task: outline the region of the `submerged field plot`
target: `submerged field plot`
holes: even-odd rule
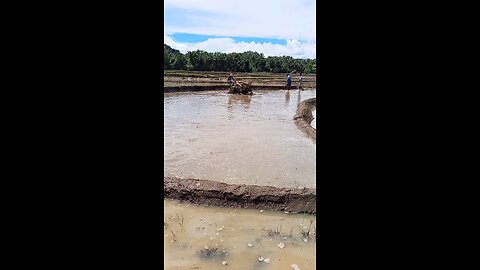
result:
[[[189,72],[172,72],[165,73],[164,115],[164,194],[168,199],[164,201],[164,225],[165,269],[315,269],[316,225],[316,144],[311,134],[316,134],[315,105],[316,90],[314,77],[310,77],[305,91],[283,90],[284,74],[245,74],[239,79],[255,78],[258,88],[254,88],[253,95],[228,94],[226,82],[221,80],[229,73]]]
[[[183,93],[165,94],[164,103],[164,175],[171,177],[203,179],[223,182],[231,184],[241,184],[301,188],[315,188],[316,145],[295,126],[293,118],[296,112],[299,101],[314,97],[316,90],[292,91],[288,95],[283,91],[258,91],[252,96],[237,96],[219,92]]]

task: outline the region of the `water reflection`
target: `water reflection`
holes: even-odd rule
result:
[[[253,96],[231,95],[216,92],[194,93],[177,93],[165,95],[164,106],[164,174],[173,177],[206,179],[230,183],[255,184],[288,187],[304,186],[315,187],[315,146],[293,123],[293,117],[296,113],[297,105],[294,98],[306,99],[316,96],[315,90],[304,91],[300,94],[290,91],[290,102],[285,106],[285,91],[258,90]]]
[[[285,94],[285,106],[288,107],[290,99],[290,92],[288,89]]]
[[[250,106],[252,96],[248,95],[240,95],[228,94],[228,96],[227,109],[229,113],[227,117],[228,117],[229,121],[236,117],[235,116],[235,112],[234,114],[235,108],[233,108],[238,106],[238,105],[243,108],[243,111],[247,111]]]
[[[297,102],[297,106],[300,104],[301,100],[300,90],[298,90]]]
[[[228,106],[230,109],[232,108],[234,104],[239,104],[243,107],[245,108],[249,108],[251,102],[252,96],[250,95],[239,95],[229,94],[228,102]]]

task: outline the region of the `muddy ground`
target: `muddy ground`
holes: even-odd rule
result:
[[[313,119],[312,110],[316,109],[316,98],[312,98],[303,101],[298,105],[297,112],[293,118],[297,127],[308,137],[312,139],[316,144],[316,129],[310,125]]]
[[[201,91],[217,91],[215,90],[224,91],[228,91],[229,89],[228,85],[222,85],[186,85],[171,87],[164,87],[164,93],[178,92]],[[253,85],[250,87],[254,90],[281,90],[286,88],[284,86],[268,85]],[[292,89],[294,89],[293,86]]]
[[[198,71],[182,71],[168,70],[164,72],[164,92],[197,91],[222,90],[227,90],[228,88],[227,78],[229,74],[228,72]],[[238,82],[246,82],[251,81],[253,90],[259,89],[276,90],[285,89],[286,79],[286,74],[282,73],[236,73],[234,76]],[[316,89],[316,74],[305,74],[304,76],[303,89]],[[295,72],[292,77],[292,85],[291,89],[297,89],[299,74]]]
[[[184,179],[168,177],[164,177],[164,195],[166,199],[175,199],[183,201],[187,201],[197,205],[242,208],[248,208],[265,210],[282,211],[293,213],[305,213],[316,214],[316,189],[308,188],[299,189],[291,188],[278,188],[266,186],[228,184],[214,181],[193,179]]]

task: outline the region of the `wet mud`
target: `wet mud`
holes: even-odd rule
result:
[[[192,179],[185,179],[169,177],[164,177],[164,195],[165,199],[174,199],[182,201],[187,201],[196,205],[240,208],[261,209],[276,211],[286,211],[292,213],[305,213],[316,214],[316,189],[312,188],[279,188],[267,186],[263,186],[239,184],[239,185],[206,180]]]
[[[297,127],[308,137],[312,139],[315,144],[316,142],[316,129],[311,126],[310,124],[314,118],[312,112],[316,107],[316,98],[310,98],[299,103],[296,114],[293,119]]]
[[[185,92],[210,91],[228,91],[230,86],[226,85],[207,85],[203,86],[199,85],[194,85],[196,86],[182,86],[168,87],[164,87],[164,93],[181,92]],[[253,90],[284,90],[286,86],[266,85],[252,85],[251,88]],[[293,91],[296,88],[292,88]]]

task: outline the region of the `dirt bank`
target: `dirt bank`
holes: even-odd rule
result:
[[[228,85],[223,86],[221,85],[208,85],[202,86],[197,85],[193,86],[184,86],[168,87],[164,87],[164,93],[177,92],[201,91],[212,91],[219,90],[228,91],[229,89]],[[284,90],[286,86],[268,85],[253,85],[250,87],[254,90]],[[294,88],[291,89],[294,90]]]
[[[228,90],[228,86],[210,85],[205,86],[201,86],[195,85],[197,86],[184,86],[168,87],[164,87],[164,93],[177,92],[181,92],[200,91],[205,91],[222,90],[226,91]]]
[[[183,179],[168,177],[164,177],[164,195],[166,199],[177,199],[183,201],[187,201],[199,205],[211,205],[224,207],[245,208],[249,208],[265,210],[286,211],[293,213],[307,213],[316,214],[316,189],[306,188],[302,189],[284,188],[278,188],[266,186],[246,185],[233,185],[214,181],[193,179]]]
[[[312,139],[316,144],[316,129],[310,125],[313,119],[312,110],[316,108],[316,98],[312,98],[303,101],[299,104],[297,108],[297,112],[293,119],[298,128],[308,137]]]

